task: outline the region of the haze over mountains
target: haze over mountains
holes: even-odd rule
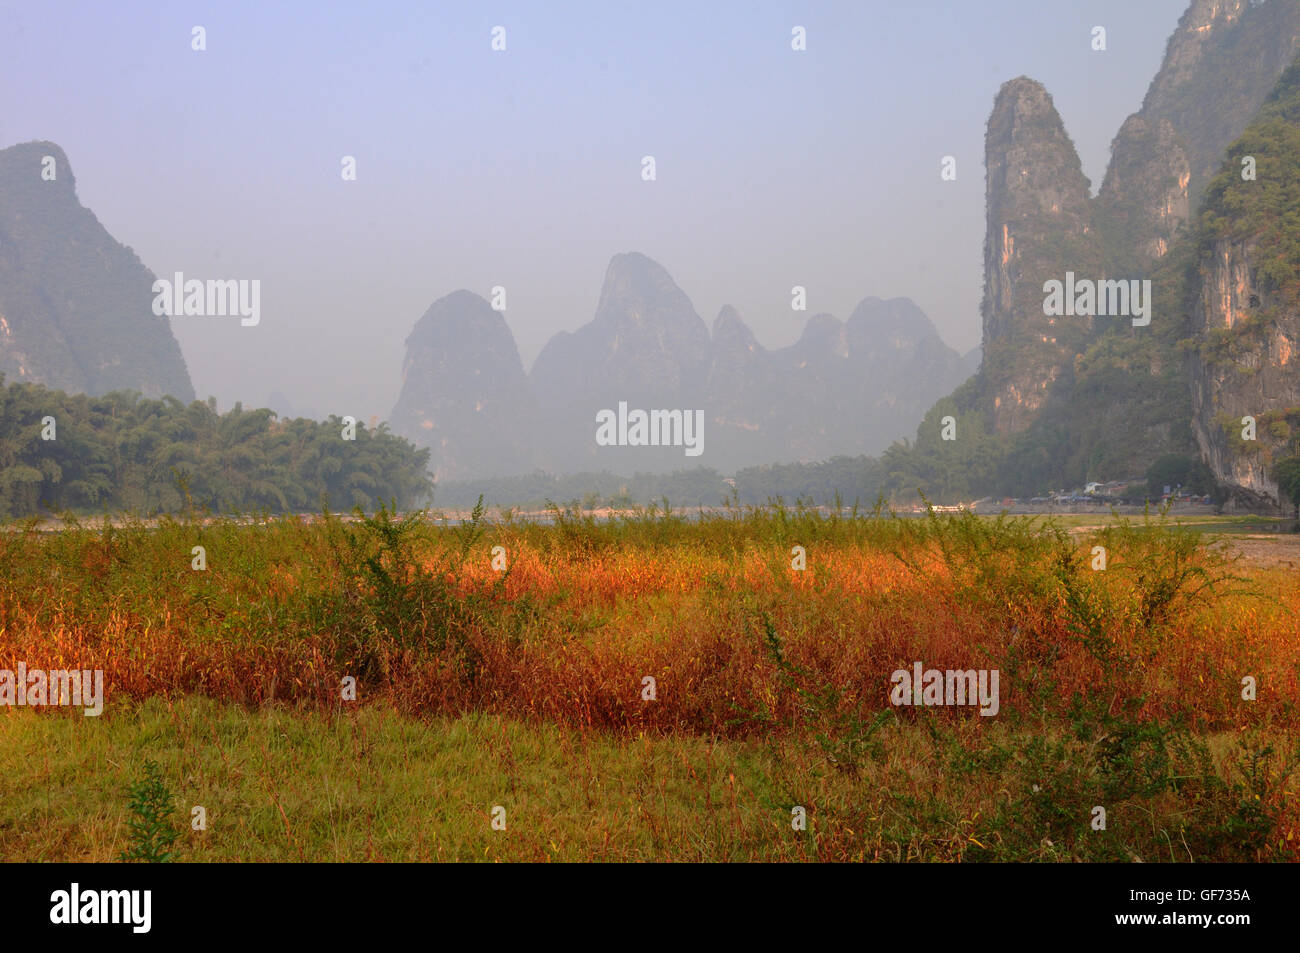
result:
[[[457,291],[435,301],[408,337],[401,396],[390,418],[396,432],[431,450],[433,472],[441,479],[522,473],[538,468],[558,473],[597,469],[662,472],[700,464],[728,472],[748,465],[878,452],[911,430],[932,401],[969,377],[978,364],[978,352],[961,356],[943,343],[930,320],[908,299],[865,298],[845,322],[825,313],[812,315],[796,343],[771,351],[761,345],[733,307],[723,307],[710,329],[663,266],[635,252],[616,254],[608,266],[596,315],[575,331],[555,334],[526,374],[505,317],[473,292]],[[168,318],[152,314],[154,276],[129,249],[114,240],[77,198],[72,169],[58,145],[36,141],[0,151],[0,370],[10,382],[33,382],[74,393],[97,395],[118,389],[193,401],[194,391]],[[598,447],[592,442],[597,411],[616,408],[621,400],[633,408],[706,411],[703,454],[687,459],[680,448]],[[288,397],[277,393],[277,410],[291,408]]]
[[[820,459],[839,453],[875,453],[909,431],[928,404],[971,374],[977,357],[962,357],[943,343],[927,317],[908,299],[865,299],[846,322],[824,313],[810,317],[798,342],[772,351],[761,346],[736,310],[724,306],[710,330],[664,267],[635,252],[615,255],[608,266],[594,319],[574,331],[553,336],[526,375],[504,318],[477,295],[461,290],[436,301],[408,338],[402,393],[390,419],[396,432],[432,449],[435,474],[442,479],[527,472],[536,467],[559,473],[599,470],[661,472],[701,464],[725,472],[756,463]],[[608,447],[595,444],[596,414],[624,402],[631,408],[704,410],[703,454],[687,458],[680,447]]]

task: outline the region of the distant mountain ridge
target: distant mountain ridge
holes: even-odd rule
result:
[[[94,215],[77,200],[74,175],[63,150],[52,142],[30,142],[0,150],[0,372],[10,382],[33,382],[74,393],[98,395],[117,390],[135,390],[152,399],[170,395],[188,404],[195,395],[186,365],[167,318],[153,314],[153,276],[131,249],[116,242]]]
[[[540,468],[557,474],[596,470],[665,472],[699,464],[727,472],[750,465],[877,452],[910,430],[936,397],[968,377],[979,353],[963,356],[945,345],[927,316],[909,299],[866,298],[845,322],[825,313],[812,316],[795,344],[771,351],[761,345],[735,308],[723,306],[710,329],[664,267],[640,253],[615,254],[608,266],[595,316],[575,331],[555,334],[525,376],[505,320],[477,295],[459,291],[436,301],[408,340],[402,391],[392,415],[394,431],[431,450],[435,475],[442,479],[510,475]],[[634,409],[704,410],[703,454],[687,458],[679,446],[597,446],[595,416],[621,402]],[[437,336],[421,331],[432,315],[443,315]]]

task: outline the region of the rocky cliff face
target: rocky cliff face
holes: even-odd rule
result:
[[[1193,0],[1169,41],[1164,60],[1139,112],[1125,121],[1112,144],[1112,156],[1100,194],[1091,199],[1074,150],[1044,88],[1023,76],[1004,85],[995,102],[986,136],[987,212],[983,314],[984,361],[974,387],[961,391],[964,410],[979,410],[993,434],[1018,441],[1006,470],[1027,470],[1029,456],[1035,456],[1034,472],[1050,482],[1121,477],[1142,471],[1161,453],[1195,453],[1189,385],[1177,343],[1189,333],[1186,317],[1197,279],[1187,269],[1195,254],[1193,221],[1211,176],[1300,47],[1300,4],[1287,0]],[[1125,319],[1043,315],[1043,283],[1073,270],[1077,278],[1151,280],[1155,304],[1152,325],[1140,330]]]
[[[1141,110],[1125,122],[1112,144],[1112,159],[1098,199],[1100,225],[1106,236],[1109,263],[1121,271],[1137,272],[1166,254],[1197,208],[1208,179],[1217,171],[1225,149],[1241,132],[1300,49],[1300,4],[1287,0],[1193,0],[1169,40],[1161,68],[1149,88]]]
[[[1234,501],[1251,509],[1272,508],[1278,504],[1278,488],[1271,476],[1272,466],[1291,444],[1293,418],[1300,414],[1300,313],[1279,311],[1281,304],[1254,281],[1256,243],[1222,240],[1213,243],[1202,258],[1198,324],[1203,340],[1220,342],[1221,347],[1205,346],[1193,357],[1191,374],[1195,434],[1204,459],[1219,482],[1232,490]],[[1255,418],[1255,440],[1243,439],[1244,419]],[[1272,321],[1263,315],[1277,315]]]
[[[1100,255],[1092,239],[1089,206],[1090,184],[1082,172],[1080,160],[1047,91],[1038,82],[1022,77],[1004,84],[996,100],[986,131],[986,187],[985,292],[981,310],[983,321],[983,388],[994,433],[1010,433],[1024,428],[1045,402],[1049,389],[1070,366],[1092,327],[1088,317],[1054,317],[1043,315],[1043,284],[1050,279],[1064,280],[1066,271],[1074,271],[1082,277],[1099,277]]]
[[[1196,294],[1189,323],[1194,347],[1189,359],[1193,409],[1193,427],[1202,455],[1221,484],[1231,491],[1234,503],[1253,509],[1276,507],[1280,499],[1271,471],[1280,458],[1297,455],[1300,426],[1300,209],[1300,196],[1293,187],[1300,175],[1300,60],[1286,72],[1256,119],[1230,150],[1218,177],[1211,181],[1199,222]],[[1252,155],[1259,161],[1256,179],[1242,177],[1239,155]],[[1245,432],[1244,417],[1255,419],[1254,440]]]
[[[401,394],[390,418],[395,432],[418,445],[431,448],[430,467],[436,479],[455,479],[480,474],[525,472],[530,467],[531,403],[527,398],[523,367],[512,335],[502,314],[492,309],[486,299],[462,289],[435,301],[407,337]]]
[[[1208,180],[1217,171],[1225,148],[1242,132],[1280,76],[1300,52],[1300,4],[1292,0],[1192,0],[1167,44],[1162,66],[1149,88],[1139,115],[1148,122],[1168,121],[1179,137],[1189,161],[1189,192],[1194,209]]]
[[[1126,120],[1112,144],[1112,157],[1096,205],[1094,217],[1105,245],[1108,271],[1140,277],[1154,261],[1165,256],[1188,223],[1191,207],[1190,183],[1191,179],[1190,162],[1182,139],[1167,119],[1148,120],[1136,114]]]
[[[63,150],[51,142],[32,142],[0,150],[0,371],[9,382],[29,381],[68,391],[97,395],[116,390],[135,390],[153,398],[171,395],[187,403],[195,398],[186,366],[168,319],[152,312],[154,277],[131,249],[116,242],[77,197],[73,173]]]

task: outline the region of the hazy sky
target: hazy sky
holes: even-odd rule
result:
[[[819,310],[845,318],[865,296],[911,296],[960,352],[979,344],[986,120],[1000,84],[1023,73],[1047,85],[1097,189],[1118,127],[1138,107],[1187,0],[858,0],[854,2],[332,3],[0,2],[0,146],[51,139],[67,150],[82,202],[159,276],[261,279],[261,324],[242,328],[238,318],[175,318],[174,326],[199,395],[260,405],[278,389],[301,411],[387,417],[399,392],[405,337],[433,300],[463,286],[487,297],[494,284],[507,288],[507,318],[527,368],[551,334],[591,320],[608,260],[616,252],[638,250],[664,264],[710,326],[722,304],[734,304],[766,347],[785,346]],[[809,311],[791,312],[790,287],[807,286]],[[957,157],[957,182],[940,181],[941,156]],[[1094,53],[1089,32],[1106,27],[1108,50]],[[641,180],[644,155],[656,157],[657,182]],[[357,181],[340,177],[344,155],[357,157]],[[807,51],[791,51],[791,29],[807,30]],[[191,50],[193,26],[206,28],[206,51]],[[506,51],[490,49],[495,25],[506,27]]]

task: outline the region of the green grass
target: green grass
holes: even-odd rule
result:
[[[1163,754],[1152,733],[1125,728],[1099,747],[1025,726],[888,722],[879,736],[881,746],[847,771],[805,734],[737,743],[686,735],[616,736],[474,714],[454,719],[415,720],[377,705],[338,715],[241,707],[193,698],[171,704],[157,699],[101,719],[18,710],[0,720],[0,860],[112,860],[130,843],[128,787],[152,758],[172,796],[178,861],[819,860],[1217,860],[1271,830],[1253,813],[1255,793],[1275,794],[1279,759],[1264,755],[1252,784],[1233,786],[1234,763],[1251,742],[1230,733],[1213,737],[1200,756],[1218,764],[1202,772],[1174,746]],[[1094,831],[1087,825],[1094,800],[1109,808],[1107,831]],[[791,806],[807,808],[808,831],[792,830]],[[207,831],[190,830],[191,807],[207,811]],[[506,830],[493,830],[490,821],[495,806],[505,807]]]
[[[128,810],[123,791],[149,756],[160,763],[175,797],[180,859],[185,861],[498,860],[668,859],[725,860],[802,856],[805,848],[779,809],[763,807],[753,796],[741,749],[691,737],[626,739],[582,734],[477,715],[425,723],[374,707],[339,716],[273,710],[253,711],[192,698],[171,706],[154,699],[128,714],[101,720],[19,713],[0,719],[0,858],[7,860],[106,860],[126,846]],[[207,808],[208,830],[190,831],[190,810],[196,804]],[[491,829],[491,811],[498,804],[506,809],[506,831]]]

